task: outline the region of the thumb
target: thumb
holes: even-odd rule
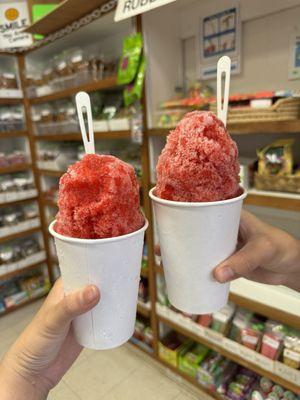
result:
[[[46,318],[47,322],[47,327],[51,329],[53,332],[58,333],[67,326],[69,325],[74,318],[90,310],[100,301],[100,293],[98,288],[94,285],[88,285],[84,287],[66,295],[63,295],[62,283],[60,280],[54,287],[50,293],[49,306]]]
[[[230,257],[224,261],[216,267],[213,273],[214,277],[218,282],[223,283],[233,280],[239,277],[246,277],[251,274],[254,270],[264,264],[267,252],[267,244],[263,238],[257,238],[253,240],[246,243],[246,245]]]

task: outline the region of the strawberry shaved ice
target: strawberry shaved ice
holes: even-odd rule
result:
[[[82,160],[70,166],[67,171],[60,179],[58,203],[59,209],[56,220],[55,231],[61,235],[78,238],[91,239],[109,238],[124,235],[138,230],[144,226],[145,220],[140,210],[139,187],[133,167],[113,156],[90,154],[84,156]]]
[[[159,158],[156,169],[157,175],[156,196],[169,200],[183,202],[207,202],[224,200],[235,197],[241,194],[241,190],[239,186],[239,171],[238,152],[236,144],[229,135],[224,125],[212,112],[202,111],[195,111],[186,114],[173,131],[168,136],[166,145]]]

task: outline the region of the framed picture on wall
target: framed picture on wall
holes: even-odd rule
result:
[[[290,50],[289,71],[289,79],[292,80],[296,79],[300,79],[300,32],[291,35],[290,42]]]
[[[240,72],[240,57],[241,35],[241,25],[239,5],[238,1],[233,1],[231,8],[223,9],[218,12],[211,15],[204,16],[201,20],[200,27],[200,58],[199,62],[201,79],[210,79],[216,77],[216,67],[218,58],[224,55],[228,55],[232,60],[232,74]]]

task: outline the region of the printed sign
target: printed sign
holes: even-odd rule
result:
[[[21,47],[28,46],[32,44],[32,37],[30,34],[22,32],[24,28],[28,27],[30,24],[30,20],[26,1],[17,1],[13,2],[6,2],[0,3],[0,48],[3,49]]]
[[[300,77],[300,33],[296,34],[291,35],[290,43],[290,59],[289,74],[289,78],[290,80],[299,79]]]
[[[224,55],[228,55],[232,59],[231,72],[232,74],[240,72],[239,58],[240,58],[241,25],[238,5],[224,10],[212,15],[206,16],[202,19],[200,37],[201,35],[200,54],[201,78],[206,79],[215,78],[217,71],[216,65],[219,58]]]
[[[172,2],[177,0],[118,0],[118,3],[114,19],[116,22],[125,19],[145,12]]]

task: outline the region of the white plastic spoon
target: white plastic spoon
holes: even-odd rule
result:
[[[228,104],[229,96],[230,77],[231,69],[231,59],[227,56],[223,56],[218,60],[217,67],[217,116],[224,124],[226,127],[227,119]],[[224,85],[224,96],[222,93],[222,80],[223,74],[225,74]],[[223,99],[223,105],[222,102],[222,97]]]
[[[95,154],[95,150],[94,135],[92,115],[91,108],[91,104],[89,95],[85,92],[78,92],[75,97],[78,117],[83,141],[86,154]],[[84,118],[84,113],[86,113],[87,117],[88,131],[88,135],[87,135],[85,123]]]

